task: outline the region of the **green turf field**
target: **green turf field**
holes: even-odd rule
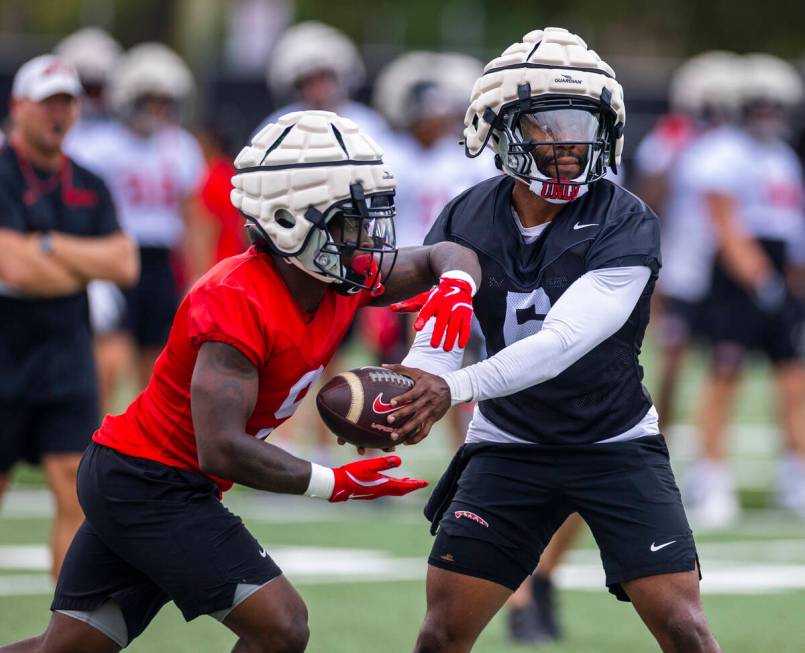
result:
[[[377,504],[330,504],[301,498],[265,495],[241,489],[231,492],[226,501],[239,514],[299,588],[310,609],[311,640],[309,650],[318,653],[410,652],[424,611],[425,562],[431,540],[420,511],[426,497],[424,493]],[[724,651],[735,653],[797,653],[805,650],[805,524],[768,507],[776,441],[771,420],[774,398],[765,369],[757,366],[749,373],[739,406],[740,424],[735,430],[733,463],[739,477],[745,504],[751,505],[736,528],[717,534],[697,534],[704,574],[703,589],[707,614]],[[50,509],[48,498],[35,471],[23,470],[0,512],[0,644],[37,633],[46,624],[51,590],[47,574],[47,539]],[[541,649],[549,653],[593,653],[654,651],[658,650],[629,605],[618,602],[606,592],[595,546],[588,534],[561,570],[558,578],[566,639],[561,644]],[[199,653],[228,650],[235,638],[224,628],[206,616],[186,625],[175,607],[167,605],[146,633],[127,650],[143,653]],[[437,431],[419,447],[402,449],[406,472],[436,480],[451,454],[443,431]],[[681,425],[669,434],[676,467],[680,477],[694,450],[693,431],[688,426],[701,368],[700,360],[688,372],[683,389]],[[508,645],[505,640],[505,615],[500,615],[485,632],[475,650],[484,653],[505,653],[533,649]],[[295,425],[296,432],[307,432],[304,416]],[[340,450],[337,457],[346,459],[350,452]]]

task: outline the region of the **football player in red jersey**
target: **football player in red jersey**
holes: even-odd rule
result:
[[[425,486],[427,482],[380,473],[401,464],[397,456],[364,459],[333,470],[296,457],[262,440],[292,413],[329,360],[359,307],[371,303],[387,304],[421,292],[442,277],[424,310],[447,332],[445,348],[466,337],[466,306],[481,275],[476,255],[453,242],[396,251],[394,236],[394,177],[383,165],[380,149],[350,121],[328,112],[311,111],[289,114],[261,130],[237,158],[232,201],[246,217],[254,246],[244,254],[224,260],[198,281],[182,303],[147,388],[122,415],[107,416],[82,461],[77,489],[86,517],[68,553],[56,589],[50,624],[42,635],[0,649],[10,651],[108,652],[120,650],[141,633],[164,604],[173,599],[187,620],[208,613],[239,636],[234,651],[304,651],[308,641],[307,610],[300,596],[243,523],[220,502],[221,493],[237,482],[257,489],[340,501],[402,495]]]

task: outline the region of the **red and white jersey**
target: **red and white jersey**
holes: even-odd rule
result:
[[[463,147],[458,144],[458,136],[447,136],[426,150],[407,135],[399,135],[391,149],[393,167],[397,180],[395,203],[397,210],[395,225],[398,247],[421,245],[434,222],[449,201],[470,187],[499,173],[495,167],[492,156],[487,152],[474,159],[466,158]]]
[[[112,193],[122,228],[137,241],[140,246],[172,248],[180,243],[184,232],[182,201],[196,192],[202,182],[205,165],[199,145],[190,133],[178,127],[165,127],[149,137],[141,137],[118,121],[113,121],[103,127],[94,130],[74,148],[78,161],[103,178]]]
[[[199,348],[204,342],[213,341],[225,343],[237,349],[253,363],[259,374],[259,389],[255,408],[246,426],[247,433],[262,439],[291,416],[333,355],[352,321],[357,310],[372,298],[367,291],[346,297],[328,289],[315,313],[306,313],[295,302],[270,257],[252,248],[243,254],[226,259],[215,266],[196,283],[179,307],[166,345],[156,363],[148,386],[122,415],[106,416],[100,428],[93,436],[94,441],[124,454],[148,459],[201,474],[191,412],[191,380]],[[210,477],[224,492],[232,486],[231,480]]]
[[[803,175],[800,162],[791,147],[782,140],[773,138],[762,139],[753,136],[745,130],[736,128],[722,128],[709,133],[697,142],[697,150],[701,155],[691,162],[700,194],[721,193],[734,199],[741,225],[748,234],[756,238],[785,242],[790,247],[794,247],[801,241],[805,222],[805,196],[803,192]]]

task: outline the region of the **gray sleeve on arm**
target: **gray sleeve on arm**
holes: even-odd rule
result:
[[[538,333],[509,345],[490,358],[469,367],[441,374],[451,389],[452,404],[470,401],[478,401],[512,394],[555,377],[621,328],[634,309],[651,275],[651,270],[644,265],[594,270],[586,273],[571,285],[548,312],[542,328]]]

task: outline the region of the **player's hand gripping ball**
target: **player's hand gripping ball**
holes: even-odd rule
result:
[[[391,440],[392,427],[387,423],[387,417],[403,405],[391,406],[391,400],[411,389],[415,383],[408,377],[380,367],[363,367],[336,375],[319,392],[316,399],[317,408],[327,427],[341,439],[359,448],[386,449],[402,442]]]

